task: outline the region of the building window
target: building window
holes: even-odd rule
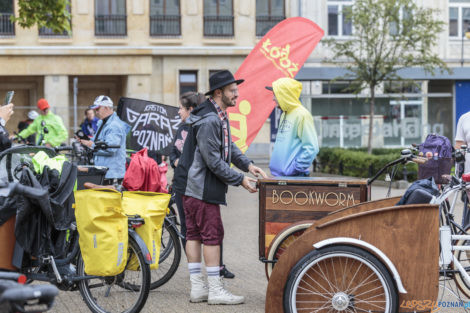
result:
[[[352,1],[346,1],[328,1],[328,35],[333,36],[348,36],[352,35],[352,23],[347,18],[348,10],[352,10]]]
[[[390,27],[389,32],[390,36],[395,36],[399,35],[399,32],[403,33],[407,32],[405,28],[407,24],[406,21],[410,19],[412,17],[412,13],[410,9],[405,7],[401,7],[399,10],[398,15],[399,22],[398,23],[394,21],[390,22],[389,27]]]
[[[15,34],[15,29],[14,25],[15,24],[10,21],[10,17],[14,15],[14,7],[13,0],[6,0],[8,1],[3,0],[5,1],[0,1],[0,36],[14,36]]]
[[[126,4],[126,0],[95,0],[95,36],[127,36],[127,27]]]
[[[40,28],[39,29],[39,36],[44,37],[69,37],[70,35],[67,31],[63,30],[65,31],[58,33],[55,32],[51,29],[47,27],[42,27]],[[70,14],[71,12],[70,1],[68,5],[67,4],[67,9]],[[70,26],[71,28],[72,24],[71,19],[70,21],[69,19]]]
[[[181,25],[180,4],[180,0],[150,0],[150,36],[177,36],[181,35]]]
[[[419,81],[388,81],[384,82],[384,89],[383,93],[386,94],[401,94],[420,93],[422,92],[421,88],[421,84],[423,84]]]
[[[180,70],[179,75],[180,95],[186,92],[191,91],[197,92],[198,91],[197,80],[197,71],[181,71]]]
[[[348,81],[343,82],[339,81],[332,82],[328,81],[324,81],[323,83],[322,81],[322,94],[349,94],[353,92],[350,88],[350,82]]]
[[[204,36],[211,37],[234,37],[234,23],[233,8],[233,4],[232,0],[204,0]]]
[[[470,30],[470,1],[460,0],[461,1],[454,0],[450,0],[449,9],[449,37],[460,38],[464,37],[466,32]]]
[[[281,21],[285,19],[285,4],[284,0],[256,0],[256,36],[262,37],[272,28]]]

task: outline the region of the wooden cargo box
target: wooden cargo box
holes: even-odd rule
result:
[[[367,179],[347,179],[334,177],[279,177],[259,180],[259,254],[260,258],[265,258],[270,244],[276,235],[283,229],[293,223],[305,220],[316,220],[321,218],[333,211],[366,201],[370,200],[370,188],[367,184]]]

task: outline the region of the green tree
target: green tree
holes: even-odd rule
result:
[[[420,7],[412,0],[356,0],[351,8],[344,13],[347,22],[352,22],[353,28],[353,33],[350,39],[346,40],[329,39],[324,42],[331,48],[332,56],[325,61],[340,65],[348,70],[348,74],[338,79],[351,79],[351,91],[358,93],[367,88],[370,93],[369,137],[368,142],[368,153],[372,151],[373,122],[375,102],[375,88],[384,81],[395,80],[404,80],[397,74],[400,69],[412,67],[422,67],[428,73],[434,74],[436,69],[449,72],[449,68],[438,56],[437,52],[433,50],[439,35],[443,30],[444,22],[435,18],[436,10]]]
[[[55,33],[61,33],[65,31],[69,32],[71,31],[71,27],[70,23],[71,17],[68,7],[70,5],[69,0],[19,0],[18,3],[19,17],[12,17],[12,22],[17,22],[22,28],[29,28],[36,24],[38,28],[45,27],[52,29]]]

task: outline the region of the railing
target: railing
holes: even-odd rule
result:
[[[95,36],[127,36],[127,15],[95,15]]]
[[[39,36],[48,37],[69,37],[69,33],[66,31],[59,33],[54,32],[52,29],[45,27],[41,27],[39,30]]]
[[[14,23],[13,23],[10,21],[10,17],[14,14],[10,13],[0,13],[0,36],[14,36],[15,34],[15,28]]]
[[[204,16],[204,36],[211,37],[234,37],[234,16]]]
[[[150,36],[177,36],[181,35],[181,15],[151,15],[150,18]]]
[[[256,36],[261,37],[263,36],[272,28],[278,23],[285,19],[285,17],[283,16],[256,16]]]

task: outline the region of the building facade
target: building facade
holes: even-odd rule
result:
[[[398,82],[387,82],[376,88],[376,102],[373,143],[373,147],[403,147],[413,143],[421,143],[428,133],[440,133],[453,140],[457,121],[460,115],[470,110],[469,94],[470,90],[470,41],[464,34],[470,30],[470,2],[466,0],[415,0],[419,6],[436,9],[437,13],[436,17],[445,22],[444,30],[440,35],[434,50],[452,70],[451,74],[437,71],[434,76],[427,74],[419,67],[400,71],[400,76],[413,81],[413,84]],[[304,87],[301,101],[313,114],[321,142],[321,146],[331,146],[354,147],[367,145],[369,118],[368,91],[358,95],[344,91],[350,82],[336,79],[345,75],[345,70],[341,67],[324,64],[325,58],[329,56],[329,50],[321,42],[295,78],[303,81]],[[314,21],[325,30],[325,38],[333,38],[343,40],[351,38],[353,26],[345,20],[343,11],[354,4],[354,0],[321,0],[315,1],[303,0],[298,8],[301,15]]]
[[[72,33],[55,34],[48,29],[24,29],[10,22],[9,15],[18,13],[17,0],[0,0],[0,95],[9,90],[15,90],[15,113],[8,130],[14,131],[18,122],[25,119],[28,111],[35,108],[36,100],[43,97],[49,101],[53,111],[62,116],[71,134],[83,120],[83,112],[98,94],[109,94],[115,103],[123,96],[177,105],[180,93],[189,90],[208,91],[208,77],[214,71],[225,69],[235,72],[258,41],[273,25],[287,17],[302,16],[312,20],[325,30],[325,37],[348,38],[354,28],[343,19],[343,9],[353,4],[353,0],[70,0]],[[446,22],[446,29],[439,37],[436,50],[454,72],[431,77],[419,69],[409,69],[401,73],[416,82],[411,86],[391,81],[378,88],[374,146],[402,146],[414,142],[421,142],[428,132],[442,133],[452,139],[458,117],[470,109],[467,99],[470,92],[470,40],[464,36],[470,25],[470,2],[466,0],[416,0],[420,5],[439,9],[439,18]],[[349,82],[333,80],[345,72],[342,68],[323,64],[329,52],[321,42],[296,76],[304,85],[301,101],[313,114],[322,146],[365,146],[366,142],[368,105],[367,94],[354,95],[343,92]],[[268,120],[249,150],[263,151],[270,139]]]
[[[93,101],[96,96],[102,94],[110,95],[115,103],[123,96],[148,100],[177,106],[180,93],[190,90],[205,92],[209,89],[208,80],[212,72],[225,69],[235,72],[260,38],[276,23],[292,15],[290,6],[281,0],[70,0],[72,33],[55,34],[50,29],[24,29],[10,22],[9,17],[13,14],[18,15],[17,0],[2,0],[0,4],[0,95],[9,90],[14,90],[15,114],[8,126],[10,132],[15,131],[17,123],[25,118],[28,111],[36,108],[36,101],[43,96],[48,100],[54,112],[60,115],[72,134],[84,118],[84,111]],[[257,140],[269,142],[269,123],[264,129]]]

